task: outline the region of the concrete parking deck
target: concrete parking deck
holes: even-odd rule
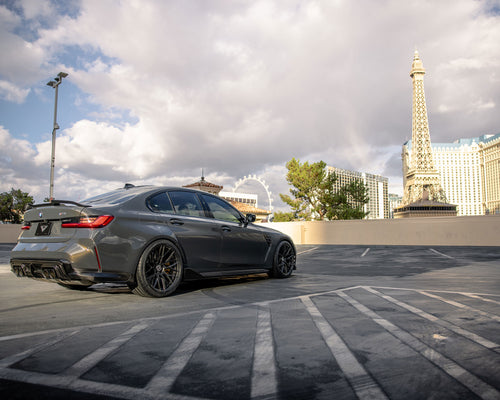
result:
[[[325,398],[350,399],[417,399],[500,398],[500,248],[443,247],[331,246],[299,246],[298,269],[292,279],[272,280],[261,275],[240,279],[184,284],[176,295],[163,299],[146,299],[133,295],[125,287],[98,284],[92,291],[72,292],[52,284],[17,278],[10,273],[7,265],[0,266],[0,394],[4,398],[36,398],[213,399],[313,399]],[[5,259],[5,250],[0,249],[0,261]]]

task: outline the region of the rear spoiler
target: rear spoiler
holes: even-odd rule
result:
[[[74,201],[66,200],[52,200],[52,201],[48,203],[34,204],[28,204],[27,209],[28,210],[32,208],[42,207],[53,206],[58,206],[62,204],[70,204],[75,205],[81,207],[91,207],[91,205],[85,205]]]

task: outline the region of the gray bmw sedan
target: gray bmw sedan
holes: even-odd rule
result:
[[[296,251],[291,237],[274,230],[253,224],[255,217],[252,213],[245,216],[220,197],[204,192],[183,188],[127,185],[123,188],[78,202],[59,200],[32,206],[25,214],[25,222],[17,244],[11,254],[11,269],[17,276],[57,283],[69,289],[84,289],[96,283],[113,282],[124,282],[137,294],[149,297],[163,297],[172,294],[183,280],[266,273],[275,278],[288,278],[296,267]]]

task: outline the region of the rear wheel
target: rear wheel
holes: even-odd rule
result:
[[[147,297],[164,297],[173,293],[177,288],[182,280],[183,266],[181,255],[179,249],[171,242],[167,240],[160,240],[149,245],[144,251],[138,263],[136,274],[136,280],[137,286],[132,290],[136,294]]]
[[[275,278],[286,278],[290,276],[295,268],[296,262],[296,255],[295,250],[293,246],[290,242],[286,241],[281,241],[278,245],[276,249],[274,258],[273,267],[271,271],[270,275]]]

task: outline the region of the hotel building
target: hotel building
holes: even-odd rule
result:
[[[329,173],[334,173],[337,175],[338,179],[335,185],[335,189],[338,190],[343,186],[357,180],[362,181],[368,189],[369,202],[364,207],[364,211],[369,213],[365,219],[382,219],[390,217],[389,210],[388,187],[388,179],[379,175],[375,175],[361,172],[351,171],[329,166],[327,169]]]
[[[490,213],[500,213],[500,134],[495,135],[484,135],[479,137],[459,139],[452,143],[432,143],[431,148],[433,160],[440,175],[441,184],[446,194],[448,203],[457,205],[457,216],[476,215],[482,215]],[[403,171],[407,170],[411,164],[412,150],[411,140],[403,144]]]

